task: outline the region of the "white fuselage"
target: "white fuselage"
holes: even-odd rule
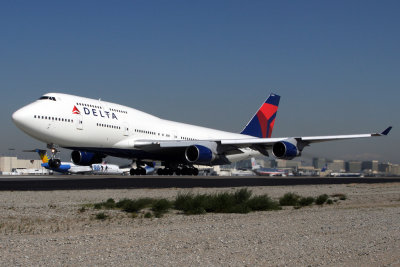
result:
[[[204,140],[249,138],[249,136],[165,120],[132,108],[108,102],[71,95],[58,93],[49,93],[40,99],[20,109],[13,114],[13,120],[19,128],[29,135],[43,142],[71,149],[93,148],[98,149],[105,149],[109,151],[116,151],[115,155],[126,149],[135,150],[135,141],[140,140]],[[241,150],[245,153],[228,156],[230,161],[237,161],[259,153],[249,148]],[[133,156],[122,153],[122,157],[128,158]]]

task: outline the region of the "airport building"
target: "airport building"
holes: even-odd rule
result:
[[[8,157],[0,157],[0,172],[3,173],[10,173],[14,172],[18,170],[33,170],[40,171],[44,169],[45,170],[41,165],[41,160],[17,159],[19,158],[15,157],[12,157],[6,156]]]
[[[279,159],[277,160],[276,160],[278,169],[279,168],[289,168],[296,169],[296,170],[302,166],[301,162],[300,161],[288,160],[283,160]]]
[[[334,173],[342,173],[346,172],[353,173],[360,173],[366,176],[375,176],[379,175],[388,176],[400,176],[400,164],[384,163],[378,162],[377,160],[365,161],[360,161],[328,160],[324,158],[313,158],[312,162],[313,166],[308,166],[300,161],[290,160],[285,160],[265,158],[260,158],[256,160],[261,167],[270,168],[280,168],[289,170],[289,172],[295,175],[308,175],[312,176],[317,175],[326,176],[333,172]],[[48,174],[47,170],[41,166],[41,160],[21,159],[11,156],[0,157],[0,174]],[[212,168],[207,168],[207,173],[221,175],[233,175],[234,170],[251,170],[251,164],[250,160],[244,160],[231,165],[219,166],[215,166]],[[326,166],[326,171],[321,173],[321,170]]]
[[[351,173],[358,173],[362,171],[362,165],[361,161],[349,161],[347,164],[347,171]]]
[[[316,169],[322,169],[327,163],[327,159],[323,158],[313,158],[313,167]]]
[[[391,174],[395,176],[400,176],[400,165],[398,164],[393,164],[391,167]]]
[[[333,161],[327,164],[327,169],[328,169],[334,172],[345,172],[346,170],[346,165],[344,160],[333,160]]]
[[[362,164],[362,171],[368,173],[373,174],[377,174],[379,171],[379,162],[377,160],[374,160],[370,161],[363,161]]]
[[[277,168],[277,164],[278,165],[276,160],[274,159],[270,159],[272,160],[260,160],[264,163],[259,165],[263,166],[261,167],[270,168]]]

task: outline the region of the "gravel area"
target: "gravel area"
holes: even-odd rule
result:
[[[289,207],[279,211],[256,212],[247,214],[212,214],[185,216],[173,210],[161,218],[146,219],[141,216],[133,218],[128,214],[114,210],[103,211],[110,217],[104,221],[95,219],[95,215],[100,212],[90,208],[83,212],[79,211],[83,204],[100,202],[112,198],[166,197],[172,199],[180,192],[204,193],[209,192],[233,191],[238,188],[201,189],[148,189],[27,192],[0,192],[0,266],[16,266],[41,265],[60,266],[96,265],[141,266],[285,266],[400,266],[400,183],[393,184],[368,184],[261,187],[248,188],[256,195],[265,193],[276,199],[288,192],[295,192],[303,196],[317,196],[321,194],[346,194],[347,199],[330,205],[314,206],[297,209]]]

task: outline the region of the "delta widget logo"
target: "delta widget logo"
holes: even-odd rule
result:
[[[81,114],[77,107],[75,105],[72,112],[72,114]]]

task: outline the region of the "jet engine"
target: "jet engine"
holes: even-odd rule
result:
[[[216,153],[214,152],[212,148],[206,146],[200,145],[194,145],[187,147],[185,151],[185,156],[186,160],[190,163],[199,164],[203,164],[207,165],[211,163],[216,157]]]
[[[301,155],[301,150],[297,147],[297,142],[294,138],[293,140],[281,141],[274,144],[272,149],[273,155],[279,159],[290,160],[296,157]]]
[[[72,162],[77,165],[87,166],[98,163],[101,163],[104,157],[104,155],[100,154],[82,151],[80,151],[74,150],[76,151],[72,151],[71,156]]]

